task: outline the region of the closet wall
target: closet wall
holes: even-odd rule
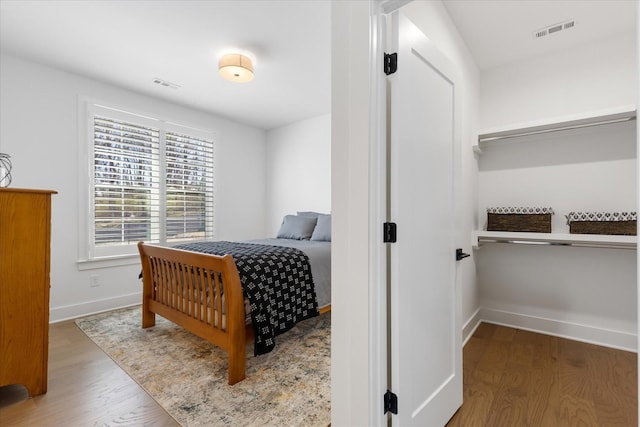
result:
[[[480,297],[479,318],[492,321],[627,349],[636,350],[636,250],[488,243],[475,251]],[[564,215],[571,211],[636,211],[636,120],[626,123],[512,139],[505,143],[485,148],[478,156],[478,229],[484,230],[488,206],[551,206],[556,213],[552,222],[553,232],[569,233]],[[552,122],[574,117],[635,108],[637,88],[637,50],[635,33],[628,33],[550,56],[482,72],[479,134],[496,129],[519,128],[531,122]]]

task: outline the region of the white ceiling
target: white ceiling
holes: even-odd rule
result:
[[[0,51],[81,74],[135,91],[265,129],[270,129],[330,112],[330,73],[331,47],[330,0],[158,1],[58,1],[0,0]],[[637,1],[555,0],[445,0],[444,4],[482,70],[554,52],[635,28]],[[217,75],[217,54],[228,48],[248,50],[256,56],[255,80],[241,85],[224,81]],[[575,18],[576,27],[538,40],[532,36],[536,29]],[[155,77],[180,85],[178,89],[166,88],[153,83]]]
[[[330,112],[330,2],[325,0],[291,1],[66,1],[24,1],[0,0],[0,51],[64,69],[149,95],[232,119],[264,129],[269,129]],[[254,81],[242,84],[228,82],[219,77],[217,70],[217,55],[229,47],[247,50],[256,56]],[[163,87],[152,82],[155,77],[180,85],[178,89]]]
[[[638,0],[449,0],[445,0],[444,5],[468,46],[480,69],[487,69],[557,52],[600,39],[611,37],[621,33],[635,31]],[[575,19],[575,26],[571,29],[558,32],[542,38],[535,38],[533,33],[542,28],[563,22]]]

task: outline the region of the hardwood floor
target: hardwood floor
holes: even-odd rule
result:
[[[29,399],[23,386],[12,386],[0,387],[0,426],[6,427],[11,426],[139,426],[143,425],[164,426],[176,426],[180,425],[139,386],[71,322],[50,325],[49,366],[48,393]]]
[[[482,323],[464,348],[464,405],[449,423],[448,427],[577,426],[637,426],[637,359],[636,354],[520,330]],[[176,422],[127,375],[70,321],[50,326],[49,375],[49,391],[44,395],[28,400],[25,388],[16,386],[0,387],[0,426],[138,426],[142,425],[177,426]]]
[[[637,354],[525,331],[482,323],[464,347],[463,377],[464,385],[464,404],[448,424],[447,427],[560,426],[621,426],[630,427],[638,425],[637,394]]]

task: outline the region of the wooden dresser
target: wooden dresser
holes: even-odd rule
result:
[[[52,191],[0,188],[0,385],[19,384],[26,386],[30,396],[46,393],[47,387],[49,312],[51,208],[51,195],[57,193]]]

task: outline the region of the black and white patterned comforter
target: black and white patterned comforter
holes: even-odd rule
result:
[[[268,353],[274,348],[276,336],[290,329],[298,322],[318,315],[318,305],[308,257],[304,252],[295,248],[246,243],[218,241],[216,242],[199,242],[176,245],[175,248],[216,255],[232,254],[237,266],[245,297],[249,300],[251,318],[255,334],[255,342],[254,351],[255,355]]]

